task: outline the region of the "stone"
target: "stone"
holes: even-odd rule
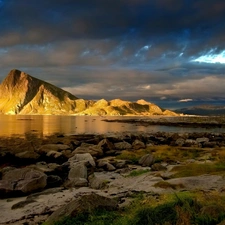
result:
[[[58,159],[63,157],[63,154],[61,152],[57,152],[57,151],[52,150],[50,151],[46,154],[47,157],[51,157],[55,159]]]
[[[57,220],[58,221],[64,217],[75,217],[81,213],[88,213],[94,210],[99,209],[112,210],[116,210],[118,204],[116,200],[105,197],[102,196],[94,193],[90,193],[90,194],[80,196],[66,205],[60,208],[51,214],[46,221],[47,224],[50,225],[54,224]]]
[[[145,167],[153,165],[153,164],[155,161],[155,157],[151,154],[147,154],[143,156],[142,156],[139,161],[138,163],[142,166]]]
[[[93,167],[97,166],[96,165],[94,160],[91,154],[89,153],[85,153],[81,154],[76,154],[67,161],[71,162],[69,163],[72,164],[72,162],[86,162],[84,163],[89,164]]]
[[[102,149],[104,153],[110,150],[113,150],[115,148],[114,144],[107,139],[105,139],[101,140],[98,144],[98,147],[102,148]]]
[[[135,140],[132,144],[132,146],[135,150],[144,149],[146,148],[145,144],[141,141],[139,140]]]
[[[41,189],[45,188],[47,184],[47,176],[43,173],[37,170],[35,170],[31,168],[24,168],[20,169],[17,169],[11,170],[4,174],[2,178],[2,180],[0,180],[0,197],[15,196],[34,192]]]
[[[39,162],[38,162],[34,165],[30,165],[29,168],[32,168],[40,171],[47,174],[54,173],[60,166],[59,164],[55,163],[47,163],[43,161]]]
[[[106,160],[102,159],[98,160],[98,167],[100,168],[104,168],[104,170],[108,171],[112,171],[116,170],[116,168]]]
[[[37,153],[42,154],[46,154],[51,151],[62,152],[60,151],[66,150],[70,150],[70,146],[69,145],[59,144],[44,144],[46,145],[42,145],[37,151]]]
[[[103,150],[97,145],[82,143],[81,146],[77,147],[72,153],[72,155],[78,154],[89,153],[94,157],[99,157],[103,156]]]
[[[191,139],[186,139],[184,145],[186,147],[199,147],[199,145],[200,143],[195,140]]]
[[[40,156],[39,154],[33,151],[26,151],[18,153],[15,155],[15,156],[20,159],[25,160],[33,161],[37,160]]]
[[[202,138],[198,138],[195,140],[199,143],[209,142],[209,138],[203,137]]]
[[[118,150],[128,150],[132,148],[132,145],[129,143],[125,141],[121,142],[114,143],[115,148]]]
[[[159,163],[154,163],[151,167],[152,170],[155,171],[162,171],[168,169],[166,167]]]
[[[175,141],[175,145],[178,146],[183,146],[185,142],[185,139],[181,138],[179,138]]]
[[[75,178],[83,178],[87,179],[87,168],[84,162],[78,162],[75,164],[73,164],[72,168],[70,170],[68,175],[68,179],[71,180]]]

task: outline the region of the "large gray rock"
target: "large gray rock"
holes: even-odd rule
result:
[[[80,162],[75,163],[77,164],[73,164],[72,168],[70,170],[68,175],[68,179],[73,180],[71,179],[78,178],[83,178],[87,179],[87,168],[85,164],[86,163]]]
[[[87,186],[88,183],[87,178],[88,174],[86,164],[85,162],[76,162],[75,164],[74,162],[68,174],[68,179],[64,184],[64,186],[68,188],[73,187],[80,187]]]
[[[5,173],[2,178],[0,182],[0,197],[3,198],[9,196],[15,196],[23,194],[31,193],[44,188],[46,186],[47,182],[47,176],[43,173],[37,170],[35,170],[31,168],[23,168],[21,169],[15,169]]]
[[[148,166],[149,166],[153,165],[155,161],[155,157],[151,154],[147,154],[143,156],[142,156],[139,161],[139,164],[145,167]]]
[[[102,208],[108,210],[113,210],[117,209],[117,201],[94,193],[91,193],[91,194],[80,196],[79,197],[68,204],[60,208],[53,213],[45,222],[49,225],[53,224],[57,221],[58,221],[64,217],[75,217],[81,213],[88,213],[96,209]]]
[[[96,165],[94,160],[91,154],[89,153],[84,153],[82,154],[76,154],[68,160],[68,162],[69,160],[71,167],[73,163],[80,162],[85,162],[87,164],[92,165],[90,166],[95,167]]]

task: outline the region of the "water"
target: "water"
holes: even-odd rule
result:
[[[26,135],[26,133],[32,133],[40,137],[51,135],[57,133],[67,135],[87,133],[96,134],[101,134],[121,132],[156,132],[160,131],[171,132],[219,132],[225,132],[225,128],[213,128],[209,129],[205,128],[195,128],[187,127],[189,128],[166,126],[155,125],[147,126],[137,126],[134,124],[127,123],[107,122],[103,121],[106,119],[125,119],[138,118],[136,117],[111,117],[89,116],[49,116],[45,115],[41,116],[33,116],[11,115],[0,115],[0,136],[4,136],[8,137],[15,136],[20,136],[22,137]]]

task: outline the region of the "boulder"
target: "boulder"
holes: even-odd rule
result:
[[[181,138],[179,138],[175,141],[175,145],[178,146],[183,146],[185,143],[185,139]]]
[[[136,140],[132,143],[132,147],[136,150],[141,149],[145,149],[146,148],[145,144],[141,141],[140,140]]]
[[[209,142],[209,138],[203,137],[202,138],[198,138],[195,140],[199,143]]]
[[[103,156],[103,152],[102,148],[97,145],[89,144],[85,143],[82,143],[81,146],[77,147],[72,153],[72,155],[78,154],[89,153],[94,157],[99,157]]]
[[[89,213],[94,210],[99,209],[112,210],[116,210],[118,204],[116,200],[101,196],[94,193],[90,193],[90,194],[80,196],[68,204],[62,207],[57,210],[46,220],[46,224],[51,225],[58,221],[64,217],[75,217],[81,213]]]
[[[84,162],[78,162],[75,164],[73,164],[72,168],[70,170],[68,175],[68,179],[71,180],[75,178],[83,178],[87,179],[87,168]]]
[[[76,162],[75,164],[74,162],[68,174],[68,179],[64,184],[64,186],[68,188],[71,187],[78,187],[87,186],[88,183],[87,178],[88,174],[86,164],[85,162]]]
[[[129,143],[125,141],[121,142],[114,143],[115,148],[118,150],[127,150],[132,148],[132,145]]]
[[[106,160],[105,159],[101,159],[99,160],[98,161],[98,167],[101,168],[102,168],[107,171],[112,171],[116,170],[116,168]]]
[[[60,166],[59,164],[53,163],[47,163],[43,161],[39,162],[38,162],[34,165],[30,165],[29,168],[32,168],[40,171],[44,173],[49,174],[54,173]]]
[[[105,139],[101,140],[98,144],[98,148],[99,146],[103,151],[104,153],[108,151],[113,150],[115,148],[114,144],[107,139]]]
[[[201,144],[195,140],[191,139],[186,139],[184,145],[186,147],[197,147],[201,146]]]
[[[36,161],[40,156],[39,154],[33,151],[25,151],[18,153],[14,156],[21,160],[29,160],[29,162],[32,161]]]
[[[23,168],[21,169],[17,169],[11,170],[5,173],[0,181],[0,197],[14,196],[21,195],[34,192],[38,190],[43,189],[47,184],[47,176],[43,173],[37,170],[35,170],[31,168]]]
[[[142,156],[139,161],[138,163],[142,166],[144,167],[153,165],[155,161],[155,157],[151,154],[147,154],[143,156]]]
[[[155,171],[160,171],[167,170],[167,168],[161,164],[159,163],[154,163],[151,167],[152,170]]]
[[[70,150],[70,146],[69,145],[59,144],[46,144],[41,146],[40,147],[40,148],[36,150],[37,153],[42,154],[46,154],[51,151],[62,152],[60,151],[66,150]]]
[[[75,162],[85,162],[87,164],[92,165],[90,166],[95,167],[96,165],[94,160],[91,154],[89,153],[85,153],[81,154],[75,154],[73,157],[69,158],[70,165],[71,165]]]

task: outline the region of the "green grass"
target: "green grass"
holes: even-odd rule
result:
[[[185,177],[193,176],[197,176],[205,174],[212,174],[225,173],[225,163],[219,162],[215,162],[217,163],[204,163],[200,164],[196,163],[188,164],[183,166],[173,167],[175,168],[171,171],[175,172],[175,174],[171,176],[174,178]]]
[[[132,204],[124,209],[120,209],[116,211],[96,210],[92,212],[80,214],[73,218],[65,218],[53,225],[175,225],[179,224],[192,225],[213,225],[219,223],[225,219],[225,196],[218,192],[207,194],[200,192],[181,192],[176,194],[169,194],[155,195],[145,194],[140,196],[136,195],[132,196],[135,198]]]

